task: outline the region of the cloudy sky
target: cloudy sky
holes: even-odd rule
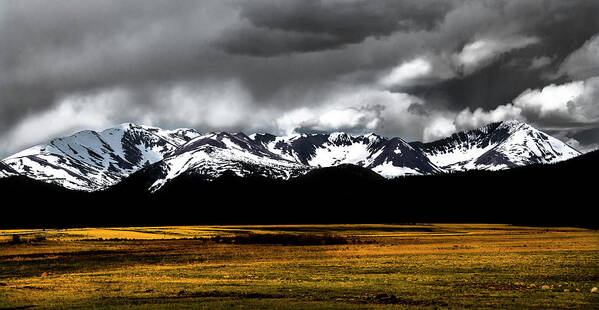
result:
[[[127,121],[166,128],[191,127],[201,131],[224,130],[273,133],[347,131],[353,133],[375,132],[382,135],[429,141],[463,130],[506,119],[522,119],[584,151],[599,145],[599,1],[577,0],[473,0],[343,0],[270,0],[160,1],[150,0],[82,1],[0,0],[0,155],[6,155],[45,140],[84,129],[101,129]]]

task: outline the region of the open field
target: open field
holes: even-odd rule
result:
[[[0,308],[59,308],[220,309],[294,309],[317,308],[323,309],[522,308],[599,308],[599,294],[590,293],[591,288],[599,286],[599,231],[574,228],[545,228],[479,224],[423,224],[419,225],[296,225],[274,226],[216,226],[93,228],[61,230],[0,230]]]

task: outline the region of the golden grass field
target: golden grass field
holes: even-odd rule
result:
[[[479,224],[425,224],[421,225],[315,225],[92,228],[42,231],[34,230],[0,230],[0,308],[15,308],[186,309],[430,309],[493,308],[512,309],[527,308],[586,309],[599,308],[599,294],[590,291],[599,285],[599,231],[574,228],[545,228]],[[253,236],[305,236],[342,238],[348,244],[305,245],[251,244]],[[249,236],[243,245],[236,236]],[[20,242],[12,242],[14,234],[19,234]]]

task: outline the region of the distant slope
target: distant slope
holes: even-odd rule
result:
[[[400,138],[388,138],[375,135],[351,135],[341,132],[326,134],[295,134],[279,137],[268,134],[255,134],[248,136],[243,133],[216,132],[203,134],[191,129],[164,130],[159,128],[129,124],[125,124],[99,132],[93,131],[84,131],[27,149],[3,160],[0,169],[0,178],[15,174],[77,190],[90,191],[102,190],[114,185],[150,165],[152,173],[145,178],[150,190],[155,191],[178,178],[214,180],[229,171],[240,177],[257,176],[286,180],[316,168],[352,164],[367,168],[387,178],[393,178],[412,175],[427,175],[470,170],[498,170],[539,163],[555,163],[581,154],[562,142],[526,124],[515,120],[487,125],[476,130],[454,134],[450,137],[430,143],[407,143]]]
[[[422,151],[437,165],[449,171],[482,170],[497,170],[540,163],[552,163],[576,157],[581,153],[562,142],[542,132],[527,124],[517,121],[507,121],[487,125],[475,130],[457,133],[449,137],[429,143],[416,142],[411,145]]]
[[[288,179],[308,171],[310,167],[298,163],[284,158],[272,152],[261,144],[254,141],[241,132],[234,134],[223,132],[202,135],[179,147],[175,152],[154,166],[161,166],[152,169],[164,171],[161,175],[154,174],[159,177],[151,184],[150,190],[155,191],[168,182],[181,176],[191,176],[196,175],[207,180],[211,180],[219,177],[226,171],[230,171],[239,176],[259,175],[275,179]]]
[[[175,179],[153,194],[146,190],[148,182],[144,175],[152,172],[150,165],[118,185],[103,191],[90,193],[67,190],[57,186],[36,181],[20,176],[0,179],[0,196],[5,201],[0,226],[7,227],[50,225],[57,226],[189,224],[216,223],[300,223],[433,222],[481,222],[598,227],[594,212],[595,179],[599,173],[599,152],[595,151],[560,163],[537,165],[499,171],[471,171],[437,175],[385,179],[363,167],[348,165],[313,170],[303,176],[286,181],[255,175],[241,177],[230,171],[211,181],[191,174]]]
[[[296,134],[280,137],[267,134],[258,134],[250,136],[256,141],[267,147],[270,151],[290,160],[314,167],[328,167],[343,164],[353,164],[368,168],[386,177],[394,177],[406,175],[435,174],[443,171],[436,166],[420,151],[415,149],[400,138],[387,138],[372,134],[360,136],[353,136],[345,133],[337,132],[329,134]]]
[[[221,176],[227,170],[238,176],[245,177],[254,175],[283,180],[298,176],[322,165],[324,167],[353,163],[367,168],[386,177],[441,173],[440,169],[430,162],[426,156],[399,138],[388,139],[373,135],[361,136],[351,136],[343,133],[323,134],[305,134],[280,137],[264,134],[248,136],[242,133],[219,132],[201,135],[183,145],[163,160],[153,164],[153,168],[144,171],[138,174],[146,174],[146,183],[151,183],[150,190],[156,191],[166,184],[177,179],[195,179],[212,180]]]
[[[200,134],[190,129],[181,129],[169,131],[153,127],[135,125],[126,123],[100,132],[90,131],[83,131],[67,137],[54,139],[47,143],[35,146],[4,159],[3,163],[22,175],[38,180],[60,185],[67,188],[88,191],[100,189],[117,183],[124,177],[146,165],[159,161],[167,154],[172,152],[182,144]]]
[[[17,174],[17,172],[15,171],[9,166],[1,162],[0,163],[0,178],[2,178],[10,176]]]

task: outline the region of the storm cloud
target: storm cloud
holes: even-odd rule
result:
[[[453,1],[410,0],[404,1],[385,0],[379,1],[332,1],[310,0],[301,1],[283,0],[281,1],[256,1],[243,3],[240,16],[248,23],[248,27],[225,33],[222,43],[223,48],[229,52],[257,56],[269,56],[289,53],[308,52],[339,48],[352,43],[358,43],[369,37],[380,38],[399,31],[413,31],[430,30],[439,25],[445,15],[453,5]]]
[[[274,133],[340,131],[356,133],[372,132],[414,140],[431,140],[492,121],[520,118],[584,149],[597,144],[599,92],[597,58],[599,27],[599,1],[530,0],[474,1],[459,0],[355,1],[320,0],[246,1],[229,0],[207,1],[50,1],[0,1],[0,155],[5,155],[55,136],[89,128],[98,129],[127,121],[170,128],[187,127],[207,130],[266,131]]]

